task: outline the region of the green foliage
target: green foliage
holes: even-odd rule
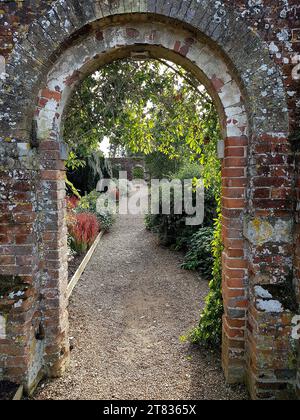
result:
[[[64,138],[70,149],[70,155],[68,167],[72,169],[85,165],[85,158],[98,149],[100,143],[107,137],[111,140],[111,155],[113,156],[118,152],[143,153],[147,155],[157,151],[171,159],[181,160],[184,156],[191,159],[203,151],[208,138],[212,140],[218,130],[218,126],[214,123],[218,121],[216,111],[210,98],[197,79],[177,66],[172,67],[167,61],[163,63],[156,60],[137,62],[129,60],[121,60],[105,66],[98,72],[85,79],[71,99],[65,121]]]
[[[155,151],[145,156],[146,167],[147,171],[152,179],[160,179],[167,178],[171,174],[176,173],[180,168],[182,164],[182,159],[176,158],[172,159],[164,153],[157,151]]]
[[[212,273],[212,279],[210,283],[210,292],[206,299],[206,305],[204,310],[201,315],[199,325],[190,334],[189,338],[194,343],[202,344],[213,347],[221,345],[222,331],[222,316],[224,312],[222,294],[222,258],[223,246],[221,237],[222,233],[221,216],[220,216],[216,223],[213,242],[212,245],[214,261]]]
[[[102,231],[107,232],[110,230],[113,225],[115,221],[115,218],[113,214],[109,212],[102,211],[97,213],[97,218],[100,224],[101,228]]]
[[[189,270],[198,270],[203,278],[208,278],[211,276],[214,259],[212,255],[212,243],[214,232],[213,228],[207,227],[209,228],[203,228],[193,235],[188,246],[188,251],[185,257],[184,263],[182,264],[182,268]]]
[[[74,246],[74,241],[72,236],[69,231],[69,225],[68,228],[67,242],[68,250],[68,261],[70,261],[79,254],[78,253],[78,252]]]
[[[169,215],[163,214],[161,212],[157,215],[147,215],[146,220],[146,224],[149,229],[158,234],[162,245],[171,247],[177,250],[184,250],[188,249],[192,236],[199,231],[199,226],[186,226],[186,218],[189,217],[184,211],[181,215],[175,214],[174,208],[175,202],[173,189],[171,189],[170,201],[171,205],[171,211]],[[178,179],[182,181],[189,179],[196,180],[201,179],[202,169],[197,163],[187,163],[175,174],[170,175],[170,179]],[[213,192],[206,188],[205,197],[205,216],[203,226],[213,226],[213,221],[217,215],[216,210],[216,201]],[[160,208],[162,208],[162,193],[160,199]],[[184,208],[183,203],[181,208]]]
[[[101,193],[100,193],[95,190],[90,193],[82,197],[78,205],[77,210],[77,211],[84,212],[90,212],[94,214],[98,213],[97,212],[97,201],[101,195]]]
[[[198,163],[194,162],[185,162],[178,171],[170,176],[171,179],[179,179],[183,181],[185,180],[196,179],[202,179],[203,169]]]
[[[133,169],[133,178],[136,179],[141,179],[143,180],[145,176],[144,168],[138,166]]]
[[[109,231],[115,221],[115,217],[112,211],[109,207],[105,207],[99,208],[99,204],[98,200],[102,194],[96,191],[92,191],[91,193],[81,198],[76,211],[80,213],[89,212],[96,215],[102,231]]]

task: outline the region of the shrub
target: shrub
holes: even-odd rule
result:
[[[72,241],[73,241],[71,236],[68,232],[67,242],[68,254],[68,262],[70,262],[74,259],[77,254],[77,252],[73,249],[72,245]]]
[[[136,179],[141,179],[143,180],[145,176],[144,168],[139,166],[138,166],[133,169],[133,178]]]
[[[182,180],[195,179],[201,179],[203,170],[201,166],[197,163],[192,163],[188,162],[183,165],[176,173],[170,176],[171,179],[178,179]]]
[[[186,218],[189,217],[186,213],[179,215],[175,214],[174,209],[174,191],[171,189],[171,211],[170,215],[158,214],[160,215],[148,215],[145,221],[147,228],[158,234],[162,245],[166,246],[170,246],[178,250],[187,250],[192,237],[195,234],[199,231],[199,226],[186,226]],[[213,226],[213,222],[217,215],[217,204],[212,189],[205,189],[205,215],[203,225],[205,227],[209,227]],[[170,178],[179,180],[192,179],[196,180],[200,179],[202,170],[201,166],[197,164],[187,164]],[[162,206],[162,201],[160,197],[160,209]]]
[[[146,229],[153,232],[156,232],[156,228],[158,225],[157,218],[158,218],[157,214],[156,216],[151,214],[147,214],[144,219],[145,223]]]
[[[81,254],[86,253],[91,246],[95,240],[100,230],[100,227],[96,216],[90,213],[80,213],[75,215],[74,216],[74,220],[69,226],[69,234],[71,239],[70,244],[71,247],[76,253]]]
[[[101,194],[95,190],[90,193],[90,194],[83,196],[78,204],[77,208],[76,210],[80,212],[90,212],[94,214],[98,213],[97,212],[97,201]]]
[[[188,251],[185,257],[182,267],[187,270],[198,270],[201,274],[206,279],[211,276],[214,259],[212,253],[212,241],[214,236],[214,232],[213,228],[207,227],[209,228],[201,228],[198,232],[194,234],[190,240],[188,247]]]
[[[171,173],[176,173],[182,165],[182,159],[171,159],[165,154],[156,150],[155,152],[151,153],[145,157],[146,169],[152,179],[162,179],[167,177]]]
[[[102,231],[104,232],[108,232],[114,223],[115,219],[114,215],[111,213],[103,211],[104,212],[100,213],[98,212],[96,215],[100,225]]]

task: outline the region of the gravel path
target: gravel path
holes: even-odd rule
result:
[[[35,395],[35,399],[53,399],[57,400],[70,399],[136,399],[168,399],[175,400],[194,399],[198,400],[211,399],[224,400],[247,399],[247,395],[242,387],[227,387],[220,366],[219,356],[189,345],[180,343],[179,337],[195,326],[199,316],[199,310],[208,291],[207,282],[202,280],[194,273],[184,271],[180,269],[181,255],[160,247],[155,236],[145,230],[142,218],[121,215],[112,231],[103,238],[90,263],[75,291],[70,304],[70,325],[74,346],[70,367],[65,376],[52,382],[48,381],[42,384]]]

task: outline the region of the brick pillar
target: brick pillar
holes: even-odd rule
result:
[[[0,379],[9,380],[24,384],[28,390],[36,384],[37,377],[42,368],[43,362],[43,342],[37,339],[37,334],[41,321],[41,315],[39,307],[39,284],[37,275],[39,259],[38,254],[38,246],[36,202],[35,198],[37,177],[36,176],[36,161],[27,143],[26,143],[8,137],[0,139],[1,162],[0,183],[0,305]]]
[[[68,261],[65,189],[65,169],[64,164],[60,157],[60,151],[58,141],[43,141],[39,148],[41,167],[39,188],[37,193],[42,212],[40,213],[39,228],[42,243],[40,256],[41,260],[40,268],[41,292],[43,297],[42,306],[45,334],[45,370],[48,376],[53,377],[60,376],[64,371],[69,359],[67,295],[68,275]]]
[[[253,164],[250,169],[253,175],[253,183],[251,187],[251,206],[248,217],[245,221],[244,233],[249,242],[249,261],[250,301],[248,317],[246,342],[247,366],[247,380],[252,399],[287,399],[293,397],[295,388],[297,356],[291,338],[292,328],[292,319],[297,310],[293,281],[293,216],[294,196],[292,188],[293,171],[288,140],[280,135],[270,134],[261,136],[256,140],[252,160]]]
[[[245,372],[245,337],[246,315],[248,303],[248,279],[245,243],[243,236],[243,223],[246,204],[246,196],[247,176],[246,172],[247,164],[247,152],[248,138],[244,137],[231,137],[226,139],[225,146],[225,157],[222,170],[223,187],[222,192],[223,222],[223,240],[224,244],[223,263],[223,291],[224,307],[225,313],[223,319],[223,330],[222,359],[226,378],[229,383],[244,382]]]
[[[47,143],[42,147],[41,161],[36,151],[31,149],[27,143],[7,138],[0,145],[1,165],[0,180],[0,343],[0,380],[4,379],[23,384],[29,393],[46,373],[55,377],[63,371],[68,355],[67,303],[66,294],[67,277],[66,265],[65,192],[63,165],[59,159],[59,150],[57,144]]]

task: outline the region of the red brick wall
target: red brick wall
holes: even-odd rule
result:
[[[254,285],[270,286],[270,282],[277,284],[277,293],[284,281],[291,278],[293,266],[291,260],[294,256],[295,275],[293,281],[299,300],[300,244],[299,225],[294,229],[295,239],[283,242],[274,238],[268,242],[264,236],[271,230],[284,237],[286,226],[295,215],[296,199],[300,199],[299,149],[299,120],[300,98],[299,80],[296,67],[300,60],[300,20],[300,5],[295,1],[246,1],[224,0],[225,6],[210,1],[214,21],[224,19],[224,11],[230,16],[232,7],[237,15],[236,22],[243,22],[255,32],[269,49],[269,55],[282,71],[281,78],[271,66],[266,68],[266,77],[278,88],[277,78],[283,81],[283,87],[288,104],[290,132],[279,133],[277,129],[286,110],[278,110],[277,92],[257,92],[262,107],[266,107],[266,118],[272,118],[273,126],[264,132],[262,124],[254,123],[250,149],[241,137],[239,146],[249,151],[249,159],[246,173],[240,162],[247,154],[245,150],[243,156],[233,157],[231,139],[226,139],[226,155],[223,172],[223,226],[224,241],[227,249],[223,259],[224,295],[225,305],[231,310],[224,318],[225,371],[230,366],[232,377],[242,375],[241,356],[245,357],[248,368],[248,383],[254,398],[283,398],[289,396],[289,387],[296,373],[289,367],[290,353],[291,316],[286,307],[283,314],[274,315],[257,310]],[[65,345],[65,317],[60,316],[64,308],[58,296],[52,296],[51,283],[55,289],[63,290],[59,262],[63,261],[61,255],[55,255],[58,246],[65,247],[61,219],[64,210],[62,177],[63,169],[58,161],[59,149],[54,141],[45,142],[40,152],[40,162],[44,168],[42,180],[36,179],[31,168],[25,169],[16,159],[20,154],[20,147],[14,137],[6,135],[7,111],[18,113],[22,97],[21,89],[10,86],[2,97],[15,94],[17,98],[10,109],[2,114],[4,136],[1,132],[0,155],[3,161],[0,170],[1,188],[7,190],[8,196],[1,199],[1,230],[0,237],[1,279],[23,288],[28,295],[23,307],[17,311],[10,325],[20,336],[24,336],[23,349],[32,341],[40,319],[40,310],[57,318],[57,324],[48,326],[57,338],[57,343],[45,343],[51,362],[58,360],[67,352]],[[53,2],[28,0],[23,2],[5,1],[0,4],[0,53],[9,63],[13,47],[22,57],[22,39],[27,35],[31,22],[43,15]],[[0,339],[0,352],[6,355],[11,379],[22,377],[21,371],[30,370],[30,366],[39,366],[41,354],[46,350],[42,348],[33,356],[18,346],[12,347],[9,342]],[[177,12],[172,16],[183,20],[189,17],[189,10],[195,2],[168,2],[149,0],[146,7],[151,13],[163,11],[167,15],[172,15],[173,5]],[[45,206],[49,197],[45,191],[45,187],[52,188],[53,207],[58,211],[52,220],[35,220],[36,214],[32,192]],[[50,296],[52,308],[43,308],[36,293],[31,296],[28,289],[37,291],[36,272],[42,272],[47,285],[44,291],[45,296]],[[31,85],[26,83],[26,76],[33,64],[22,62],[16,82],[30,91]],[[98,2],[105,13],[113,2],[107,0],[91,2],[79,0],[76,7],[83,3],[85,10]],[[239,54],[241,63],[258,46],[253,40],[253,45],[246,45],[247,51],[229,51],[230,55]],[[22,126],[17,132],[18,142],[23,146],[28,136],[27,127]],[[244,222],[248,223],[244,233],[249,243],[246,249],[240,236]],[[239,37],[240,33],[227,34],[228,45]],[[42,255],[52,255],[48,262],[35,258],[38,252]],[[13,303],[1,301],[0,312],[4,312]],[[264,86],[259,74],[257,80],[252,78],[249,84]],[[46,49],[40,48],[43,52],[43,66],[48,58]],[[262,53],[255,58],[263,63],[266,58]],[[13,212],[9,209],[11,200],[15,204]],[[62,9],[74,1],[66,0]],[[244,317],[248,317],[247,330],[244,325]],[[43,250],[34,247],[43,242]],[[247,218],[243,219],[246,201]],[[263,348],[268,342],[272,350]],[[41,47],[33,42],[32,49]],[[255,120],[250,108],[247,113]],[[14,198],[9,196],[9,191],[14,191]],[[237,188],[241,188],[240,195],[236,196]],[[274,338],[280,329],[281,337]],[[279,115],[271,115],[274,108]],[[248,349],[243,346],[246,338]],[[57,37],[66,38],[58,32]],[[12,252],[14,244],[19,246]]]

